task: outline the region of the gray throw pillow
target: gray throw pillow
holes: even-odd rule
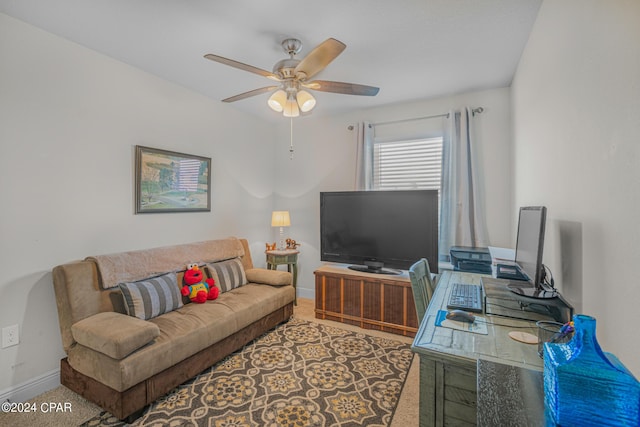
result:
[[[127,311],[129,315],[143,320],[147,320],[172,311],[183,306],[182,296],[179,289],[177,282],[176,274],[172,272],[139,281],[122,283],[118,285],[122,293]]]
[[[241,260],[237,258],[227,260],[213,263],[208,263],[207,267],[209,271],[209,276],[215,280],[215,284],[219,289],[221,293],[223,293],[248,283],[244,269]]]

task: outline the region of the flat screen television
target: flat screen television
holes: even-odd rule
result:
[[[542,263],[546,220],[546,207],[542,206],[520,207],[517,235],[515,261],[526,282],[525,286],[518,283],[512,283],[507,286],[511,291],[521,295],[539,299],[554,298],[558,296],[555,290],[544,283],[544,267]]]
[[[400,272],[395,269],[406,270],[421,258],[427,258],[432,272],[438,272],[438,190],[406,190],[388,191],[364,191],[320,192],[320,221],[321,257],[322,261],[350,264],[349,268],[359,271],[388,274],[396,274]]]

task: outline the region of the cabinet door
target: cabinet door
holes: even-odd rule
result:
[[[476,371],[472,365],[460,364],[453,360],[435,360],[421,354],[420,359],[420,426],[435,426],[439,427],[446,426],[476,426],[476,398],[477,394]]]

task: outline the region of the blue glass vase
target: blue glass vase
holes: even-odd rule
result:
[[[573,319],[575,331],[572,340],[564,344],[544,343],[544,385],[546,416],[547,420],[564,427],[573,426],[640,426],[640,384],[633,375],[613,354],[603,352],[596,339],[596,319],[586,315],[575,315]]]

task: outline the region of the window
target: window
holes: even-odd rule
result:
[[[440,189],[441,183],[442,153],[443,137],[406,141],[379,142],[373,143],[373,181],[372,186],[374,190]]]

